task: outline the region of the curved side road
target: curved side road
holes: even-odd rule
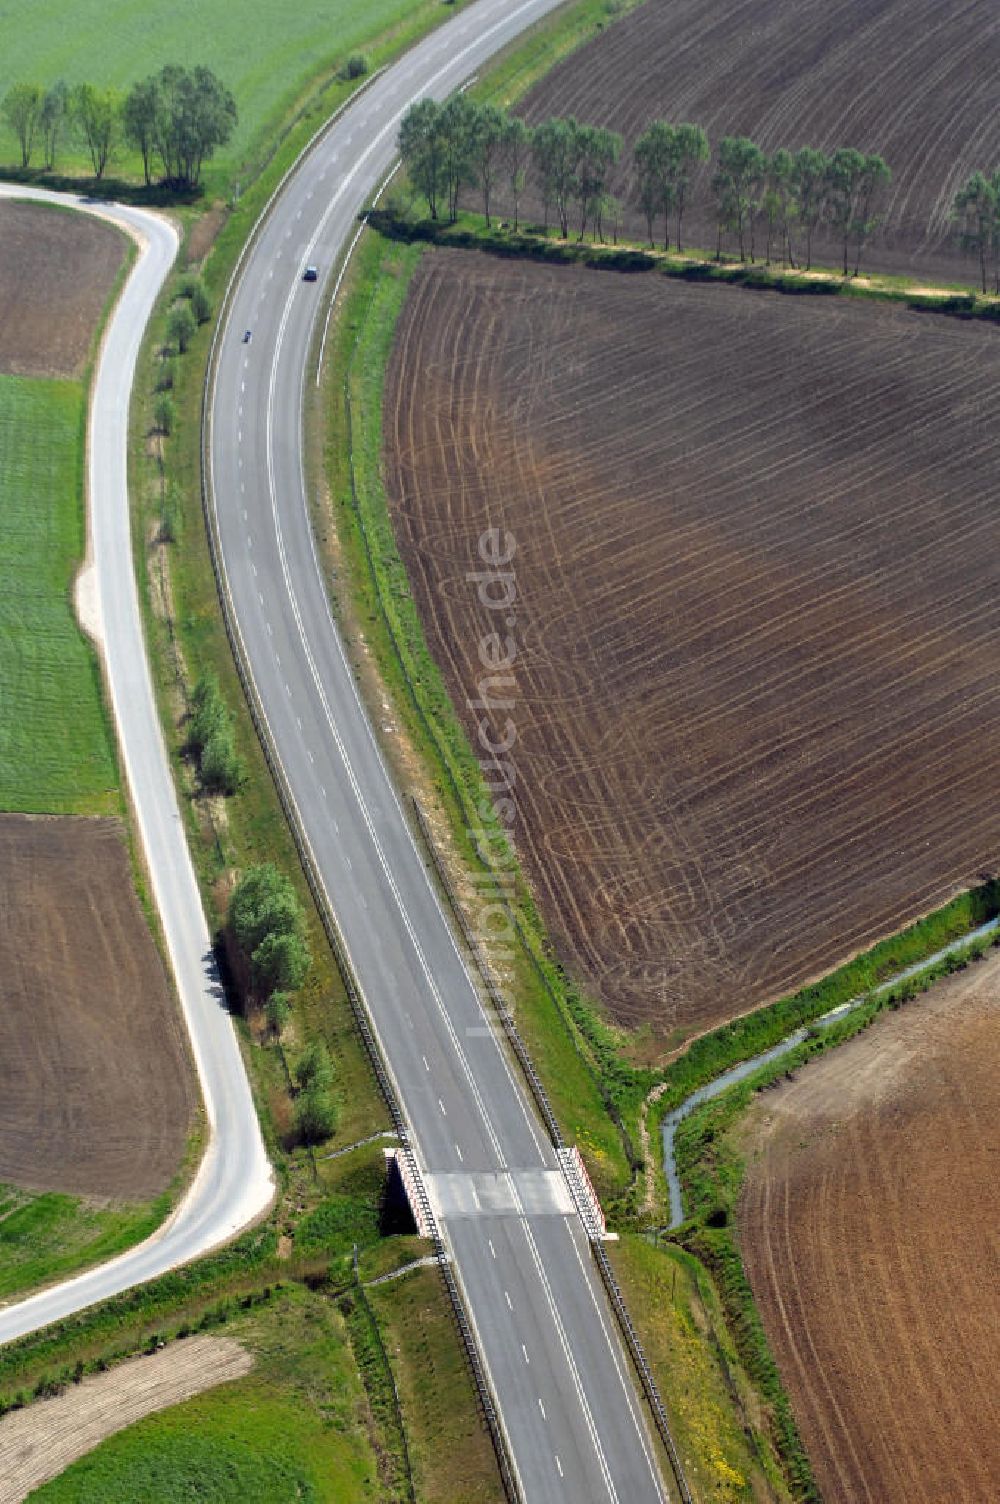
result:
[[[94,631],[102,650],[124,769],[204,1099],[210,1140],[196,1176],[173,1215],[150,1239],[105,1264],[0,1310],[0,1342],[8,1341],[176,1267],[222,1243],[264,1211],[273,1197],[274,1185],[238,1043],[213,963],[210,935],[188,849],[160,725],[146,656],[132,557],[126,468],[130,396],[138,350],[154,303],[177,253],[177,233],[165,218],[118,205],[103,205],[11,184],[0,184],[0,197],[48,201],[94,214],[127,231],[139,244],[139,256],[110,321],[93,379],[88,432],[88,483]]]
[[[333,619],[310,525],[302,453],[304,389],[316,372],[310,357],[322,328],[324,286],[356,230],[356,219],[393,163],[400,117],[415,97],[447,97],[493,54],[553,8],[558,0],[476,0],[376,79],[311,147],[282,187],[244,255],[219,332],[208,408],[209,514],[233,632],[314,873],[336,918],[408,1124],[414,1154],[465,1302],[521,1492],[533,1504],[655,1504],[666,1497],[631,1370],[558,1158],[467,970],[382,760]],[[318,266],[319,282],[303,281],[306,264]]]

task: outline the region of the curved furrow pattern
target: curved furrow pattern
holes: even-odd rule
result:
[[[1000,829],[990,798],[989,751],[1000,710],[995,664],[1000,633],[1000,526],[993,503],[1000,462],[986,418],[1000,395],[996,333],[890,308],[753,296],[738,290],[492,262],[440,251],[426,257],[399,327],[386,400],[386,468],[395,525],[431,642],[473,738],[483,715],[468,708],[483,675],[477,645],[498,623],[475,595],[476,539],[490,526],[515,537],[514,705],[497,711],[494,736],[511,715],[517,818],[512,832],[562,952],[619,1021],[690,1030],[711,1025],[791,987],[941,900],[994,861]]]

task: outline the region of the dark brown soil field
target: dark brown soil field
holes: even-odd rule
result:
[[[120,825],[114,820],[0,815],[0,1150],[0,1182],[35,1190],[54,1190],[101,1197],[143,1200],[163,1190],[179,1170],[198,1097],[180,1015],[136,895]]]
[[[425,255],[398,328],[385,399],[385,467],[393,520],[428,638],[472,741],[484,716],[468,707],[485,675],[480,640],[499,630],[486,655],[515,651],[508,707],[487,713],[486,737],[510,743],[517,805],[512,831],[559,950],[617,1021],[694,1032],[785,992],[942,901],[996,863],[1000,844],[1000,515],[1000,455],[991,420],[1000,399],[1000,338],[994,330],[883,305],[787,296],[438,251]],[[485,609],[469,573],[486,570],[476,544],[489,527],[512,534],[515,603],[501,612]]]
[[[751,1282],[826,1504],[930,1504],[943,1500],[982,1504],[997,1497],[1000,1477],[1000,1388],[996,1379],[1000,1334],[1000,959],[994,951],[989,960],[967,970],[813,1064],[754,1106],[742,1136],[751,1157],[740,1213],[741,1238]]]
[[[948,217],[955,190],[973,168],[991,169],[1000,157],[1000,119],[995,82],[1000,68],[1000,10],[993,0],[722,0],[708,7],[703,0],[650,0],[558,65],[526,98],[522,111],[532,123],[551,115],[569,115],[619,130],[630,143],[653,118],[702,123],[714,146],[726,134],[748,134],[765,149],[850,146],[882,154],[893,170],[885,245],[866,252],[865,265],[921,276],[976,279],[976,266],[950,243]],[[702,208],[685,217],[687,244],[715,248],[715,222],[710,210],[710,166],[694,188]],[[629,222],[637,237],[645,234],[645,221],[636,212]],[[820,251],[835,262],[837,252],[829,242]]]
[[[126,244],[124,235],[88,216],[29,203],[0,201],[0,373],[27,376],[79,376],[84,369],[95,331],[124,259]]]

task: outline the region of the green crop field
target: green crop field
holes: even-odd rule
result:
[[[17,812],[102,813],[119,812],[118,774],[112,738],[102,703],[98,662],[76,623],[71,598],[73,577],[85,546],[83,494],[84,388],[77,382],[0,377],[0,724],[0,810]]]
[[[294,5],[275,5],[272,0],[214,0],[198,6],[155,0],[139,7],[130,0],[15,0],[3,10],[4,43],[0,58],[0,98],[15,80],[48,85],[63,77],[69,85],[84,81],[123,89],[167,63],[202,64],[214,70],[234,94],[239,112],[238,129],[215,165],[213,183],[243,161],[261,133],[278,124],[309,80],[334,69],[370,40],[392,31],[421,11],[444,10],[423,0],[302,0]],[[7,129],[0,125],[0,163],[17,161],[16,141]]]

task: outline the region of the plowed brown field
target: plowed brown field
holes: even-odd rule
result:
[[[620,1022],[690,1030],[717,1023],[790,988],[940,902],[995,861],[1000,844],[1000,511],[1000,454],[991,419],[1000,398],[1000,341],[995,331],[868,303],[862,306],[585,270],[506,263],[470,252],[425,255],[398,328],[385,399],[385,468],[394,524],[431,647],[472,740],[483,716],[467,706],[484,676],[480,639],[498,628],[516,650],[510,706],[486,716],[492,741],[514,734],[515,838],[560,951]],[[476,542],[488,526],[512,533],[516,602],[502,614],[485,609],[468,574],[485,569]]]
[[[0,815],[0,1158],[0,1182],[35,1189],[142,1201],[164,1189],[179,1169],[197,1097],[179,1013],[136,895],[120,826],[111,820]]]
[[[0,1423],[0,1504],[19,1504],[44,1483],[60,1474],[77,1458],[94,1449],[102,1440],[151,1414],[180,1403],[205,1390],[242,1377],[253,1367],[253,1356],[231,1339],[200,1335],[170,1345],[166,1349],[119,1364],[107,1372],[88,1377],[59,1396],[7,1415]]]
[[[4,200],[0,205],[0,372],[25,376],[81,376],[102,313],[124,258],[126,242],[121,232],[88,216],[31,203]]]
[[[997,1381],[1000,1310],[1000,957],[989,958],[813,1064],[754,1106],[743,1132],[751,1161],[740,1210],[741,1240],[751,1282],[826,1504],[988,1504],[1000,1492],[1000,1386]]]
[[[973,168],[991,169],[1000,156],[1000,116],[995,84],[1000,67],[1000,10],[993,0],[721,0],[707,7],[703,0],[650,0],[558,65],[526,98],[522,112],[533,123],[552,114],[569,115],[621,131],[631,143],[653,118],[696,121],[706,128],[714,145],[726,134],[748,134],[767,150],[814,145],[828,150],[843,145],[881,153],[893,170],[885,244],[866,251],[866,265],[918,275],[975,280],[976,269],[951,242],[948,219],[955,190]],[[698,178],[685,238],[689,245],[715,246],[708,168]],[[644,219],[635,213],[629,221],[637,236],[644,234]],[[820,247],[827,259],[837,259],[830,242]],[[627,193],[621,176],[612,191]]]

